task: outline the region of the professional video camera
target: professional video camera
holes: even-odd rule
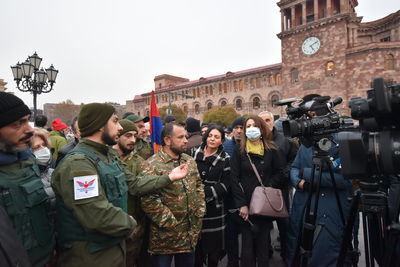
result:
[[[360,131],[356,132],[343,132],[339,133],[340,154],[342,161],[342,174],[351,179],[371,180],[376,179],[381,175],[396,174],[400,174],[400,88],[400,84],[386,83],[383,78],[375,78],[373,81],[373,88],[367,91],[367,98],[352,98],[349,104],[352,118],[358,120]]]
[[[337,132],[342,129],[352,127],[352,120],[341,117],[333,108],[333,107],[342,102],[342,98],[338,97],[331,100],[330,96],[314,97],[313,100],[305,103],[301,103],[301,100],[293,98],[289,99],[285,99],[277,102],[275,105],[280,106],[287,105],[286,112],[288,116],[289,120],[283,122],[282,124],[284,135],[290,137],[303,137],[315,139],[320,139],[321,136],[328,135],[332,133]],[[323,110],[325,114],[321,116],[313,117],[311,112],[320,113],[318,112]],[[298,106],[293,106],[293,102],[300,102]]]

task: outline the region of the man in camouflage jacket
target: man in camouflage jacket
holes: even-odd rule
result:
[[[126,258],[126,266],[131,267],[135,265],[141,267],[151,266],[151,262],[150,257],[147,251],[148,245],[148,220],[140,206],[140,197],[129,194],[128,199],[128,214],[132,216],[136,220],[137,224],[134,231],[126,240],[126,247],[127,251]],[[129,171],[135,175],[139,175],[140,167],[145,160],[134,151],[134,146],[137,139],[138,130],[136,126],[132,121],[125,119],[118,121],[123,129],[119,134],[118,143],[112,147],[117,151],[120,160],[126,164]]]
[[[153,266],[168,266],[175,257],[175,267],[194,266],[194,252],[200,233],[202,225],[202,218],[205,212],[204,189],[194,159],[186,154],[181,154],[185,151],[187,142],[184,127],[174,124],[169,124],[164,127],[161,136],[163,146],[161,150],[146,161],[142,168],[142,175],[160,175],[168,172],[176,166],[183,164],[188,164],[189,168],[189,173],[185,180],[181,182],[175,182],[150,194],[145,195],[141,198],[142,208],[151,220],[149,251],[152,255],[153,261]]]

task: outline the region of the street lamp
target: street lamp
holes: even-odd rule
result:
[[[37,114],[37,95],[43,93],[49,93],[53,88],[58,72],[52,65],[48,69],[39,68],[42,60],[35,52],[31,57],[30,55],[25,62],[21,63],[18,62],[15,66],[11,66],[12,72],[17,85],[18,89],[23,92],[30,92],[33,94],[34,114],[35,118]]]

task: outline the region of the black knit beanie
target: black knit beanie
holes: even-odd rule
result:
[[[243,117],[239,117],[237,118],[233,121],[233,122],[231,127],[234,128],[237,126],[243,126],[244,122],[245,122],[245,118]]]
[[[0,92],[0,128],[1,128],[18,120],[24,116],[32,114],[31,113],[31,112],[27,105],[25,105],[23,101],[21,99],[14,95],[9,93],[4,92]]]
[[[102,127],[105,126],[110,117],[115,113],[115,109],[112,105],[99,103],[91,103],[85,105],[82,107],[78,116],[78,124],[80,131],[82,137],[90,136]]]
[[[186,119],[186,128],[187,132],[192,133],[196,132],[200,132],[201,130],[200,125],[200,121],[194,118],[190,117]]]

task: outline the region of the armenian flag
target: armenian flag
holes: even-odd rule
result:
[[[153,146],[154,153],[157,153],[158,151],[161,147],[162,146],[161,141],[162,122],[159,113],[158,109],[156,104],[154,91],[153,90],[151,94],[150,115],[150,135]]]

